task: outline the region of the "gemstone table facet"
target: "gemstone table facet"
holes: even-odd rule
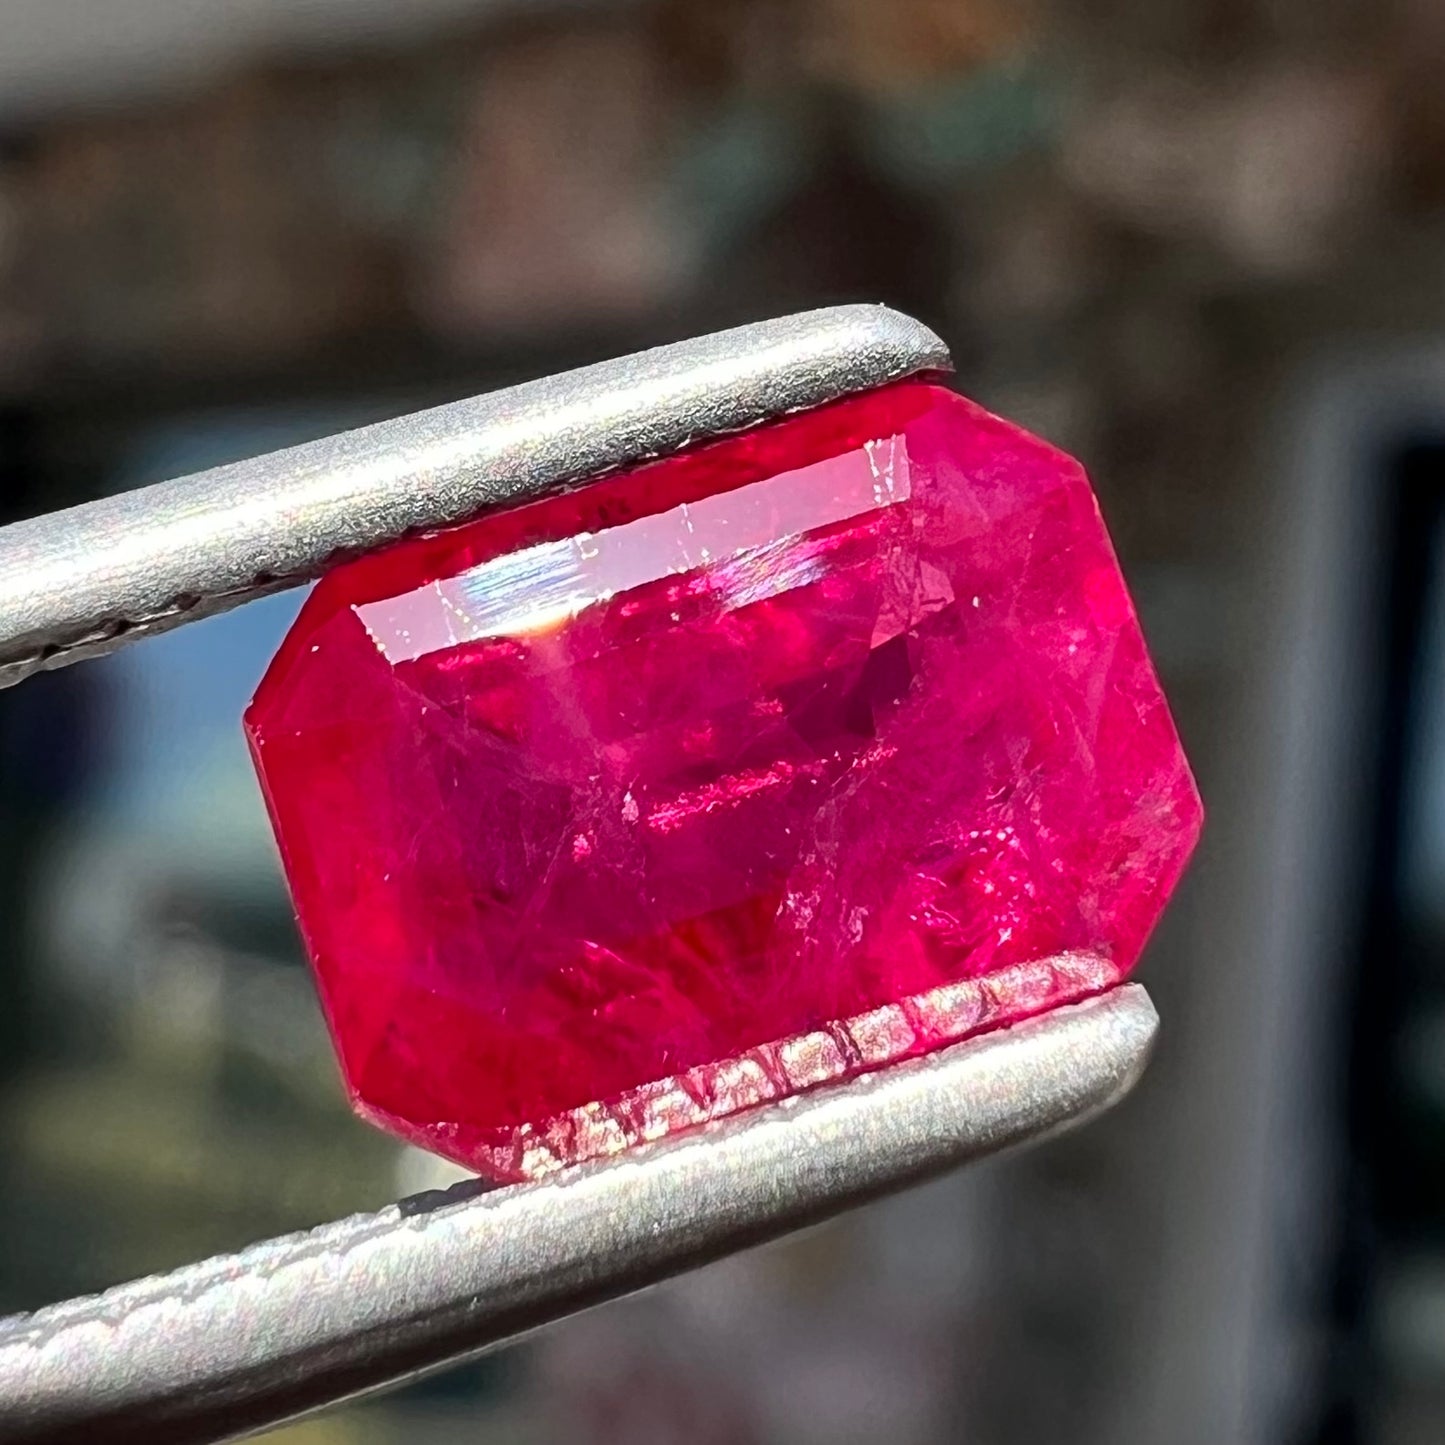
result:
[[[1109,986],[1131,967],[1190,854],[1202,819],[1198,798],[1089,485],[1076,462],[941,387],[912,381],[783,421],[339,567],[318,584],[260,686],[245,723],[347,1086],[362,1114],[498,1179],[529,1176],[921,1051]]]

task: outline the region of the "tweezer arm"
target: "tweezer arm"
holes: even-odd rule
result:
[[[0,1324],[0,1438],[15,1445],[67,1445],[71,1442],[160,1445],[226,1439],[483,1351],[549,1322],[1022,1141],[1038,1139],[1090,1118],[1126,1093],[1144,1066],[1158,1023],[1144,989],[1128,984],[1091,1000],[913,1061],[546,1181],[463,1198],[438,1195],[350,1219]]]
[[[303,446],[130,492],[0,529],[0,687],[40,669],[59,666],[314,577],[331,562],[415,532],[458,522],[494,505],[510,505],[651,457],[912,375],[951,369],[947,350],[937,336],[916,321],[881,306],[853,305],[820,310],[709,335],[354,430]]]

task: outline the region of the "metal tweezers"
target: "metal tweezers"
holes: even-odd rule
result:
[[[489,1350],[540,1326],[999,1150],[1054,1134],[1107,1108],[1129,1090],[1145,1065],[1158,1022],[1143,988],[1127,986],[905,1063],[532,1183],[494,1189],[465,1184],[0,1322],[0,1441],[194,1443],[238,1436]],[[925,326],[883,307],[830,308],[674,344],[18,523],[0,531],[0,685],[98,654],[314,578],[335,561],[895,380],[950,370],[948,351]]]

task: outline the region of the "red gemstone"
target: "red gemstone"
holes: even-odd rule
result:
[[[339,567],[318,585],[263,681],[246,721],[324,1005],[357,1109],[400,1134],[496,1177],[528,1176],[929,1048],[1109,986],[1133,964],[1197,838],[1201,806],[1087,480],[1071,459],[941,387],[905,382]]]

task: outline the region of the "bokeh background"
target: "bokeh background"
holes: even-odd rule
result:
[[[832,1445],[1440,1442],[1445,1436],[1445,7],[1432,0],[488,0],[0,0],[0,511],[13,518],[670,338],[835,300],[882,299],[919,315],[949,340],[963,389],[1084,458],[1095,478],[1212,814],[1201,853],[1142,968],[1165,1020],[1160,1053],[1135,1098],[1095,1127],[571,1323],[479,1366],[279,1432],[292,1444]],[[444,1182],[445,1168],[353,1122],[344,1109],[241,742],[238,714],[297,602],[282,597],[0,695],[0,1309],[24,1308]]]

